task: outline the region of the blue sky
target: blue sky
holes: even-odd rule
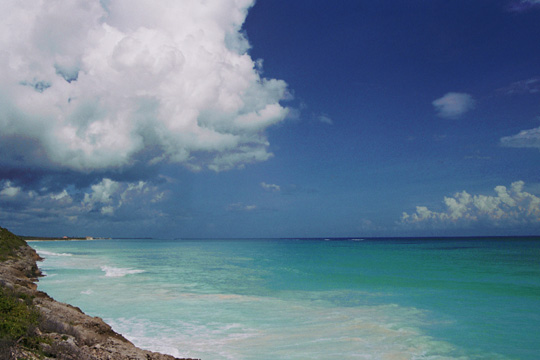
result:
[[[3,5],[0,105],[0,224],[20,234],[183,237],[270,237],[518,235],[539,235],[540,229],[540,4],[538,0],[462,1],[374,1],[270,0],[160,1],[60,1],[27,7],[14,1]]]

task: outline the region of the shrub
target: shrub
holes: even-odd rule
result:
[[[9,290],[4,288],[0,288],[0,338],[5,342],[14,344],[21,343],[28,345],[33,342],[33,335],[37,326],[39,317],[39,312],[30,305],[31,299],[27,298],[23,299],[19,298],[16,294]]]
[[[21,238],[12,233],[4,228],[0,227],[0,261],[6,260],[6,259],[15,255],[15,250],[22,246],[26,245],[26,242]]]
[[[66,335],[70,335],[78,339],[79,335],[76,329],[72,326],[50,318],[45,317],[41,317],[39,321],[39,328],[44,332],[50,333],[54,333]]]

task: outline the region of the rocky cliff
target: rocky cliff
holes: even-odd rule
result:
[[[84,314],[79,308],[56,301],[45,293],[37,290],[36,281],[41,274],[36,263],[39,259],[37,253],[22,240],[5,229],[0,228],[0,359],[20,359],[107,360],[180,360],[171,356],[139,349],[121,335],[115,332],[102,319]]]

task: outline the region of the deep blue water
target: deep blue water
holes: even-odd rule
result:
[[[40,265],[48,275],[40,280],[39,288],[57,299],[80,307],[89,314],[102,317],[118,331],[141,347],[178,356],[199,357],[206,360],[221,359],[327,359],[334,356],[343,359],[537,359],[540,352],[540,238],[444,238],[440,239],[283,239],[114,240],[35,242],[30,243],[46,260]]]

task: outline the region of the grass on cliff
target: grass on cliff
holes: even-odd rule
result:
[[[0,288],[0,339],[9,342],[19,342],[33,330],[38,323],[39,315],[38,311],[32,306],[32,299],[23,293],[17,293],[13,290],[2,285]],[[24,240],[4,228],[0,227],[0,260],[3,261],[15,255],[18,248],[26,245]]]
[[[69,347],[65,347],[62,343],[55,344],[48,338],[41,335],[44,333],[55,333],[64,334],[61,339],[66,340],[68,334],[73,336],[77,334],[74,329],[70,327],[42,316],[39,311],[33,304],[34,297],[17,290],[17,285],[7,285],[0,277],[0,360],[9,359],[41,359],[45,358],[70,359],[86,360],[80,357],[76,351]],[[23,246],[27,246],[25,241],[4,228],[0,227],[0,263],[18,255],[16,250]]]
[[[4,228],[0,227],[0,261],[3,261],[15,255],[15,251],[20,247],[26,245],[25,241],[16,235]]]
[[[40,314],[36,308],[32,305],[33,299],[29,296],[6,286],[0,286],[0,359],[11,359],[11,349],[15,346],[22,346],[26,348],[36,348],[40,340],[36,335],[36,329],[39,323],[40,318]],[[4,261],[16,255],[16,250],[22,246],[26,245],[25,241],[7,230],[0,227],[0,261]]]
[[[32,306],[32,299],[24,294],[18,294],[7,288],[0,287],[0,338],[5,341],[10,342],[25,342],[32,337],[40,316],[39,312]]]

